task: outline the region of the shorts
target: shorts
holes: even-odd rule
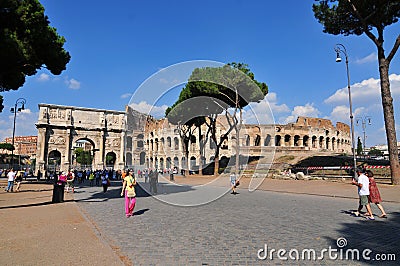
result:
[[[366,195],[360,195],[359,198],[359,205],[364,206],[368,205],[368,196]]]

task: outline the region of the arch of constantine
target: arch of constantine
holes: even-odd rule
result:
[[[102,169],[106,166],[106,158],[112,158],[113,167],[124,168],[125,164],[124,144],[125,139],[126,115],[124,112],[67,106],[44,104],[39,104],[39,117],[36,126],[38,130],[38,134],[36,170],[46,171],[49,164],[59,164],[60,171],[66,171],[73,167],[73,162],[75,145],[81,141],[90,143],[91,147],[90,150],[93,156],[92,167]]]

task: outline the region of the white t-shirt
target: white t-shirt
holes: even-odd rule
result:
[[[363,185],[361,186],[363,187],[358,187],[358,192],[360,196],[367,195],[369,195],[369,180],[367,176],[363,174],[361,174],[358,178],[358,183]]]
[[[8,180],[9,181],[14,181],[14,180],[16,173],[12,171],[11,171],[7,174]]]

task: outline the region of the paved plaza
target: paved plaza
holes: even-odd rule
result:
[[[349,211],[356,209],[357,203],[355,198],[328,197],[313,195],[274,192],[258,190],[250,193],[245,189],[239,189],[239,195],[226,194],[209,203],[193,207],[175,206],[164,202],[178,194],[189,194],[200,188],[195,186],[176,186],[164,183],[159,184],[159,199],[150,196],[143,190],[138,191],[137,203],[134,217],[125,218],[123,207],[123,200],[120,196],[120,181],[114,181],[108,192],[104,194],[100,187],[82,187],[74,196],[78,205],[110,245],[119,247],[119,251],[128,258],[133,265],[262,265],[271,264],[314,265],[335,264],[346,265],[377,264],[376,258],[388,258],[394,253],[398,262],[400,258],[400,219],[399,204],[394,202],[383,204],[390,218],[384,219],[376,217],[376,221],[370,221],[350,215]],[[361,262],[346,260],[346,252],[350,249],[358,249]],[[315,250],[317,259],[324,249],[328,250],[324,253],[324,259],[315,261],[308,259],[308,250]],[[280,259],[277,254],[278,249],[283,249],[287,252],[280,254],[288,260]],[[368,249],[366,255],[371,261],[362,260],[362,251]],[[329,249],[337,249],[331,252],[332,259],[337,256],[336,260],[329,259]],[[226,192],[226,187],[213,187],[217,190]],[[399,263],[386,261],[383,265],[394,265]],[[293,249],[298,251],[300,260],[292,260],[297,255]],[[262,260],[266,246],[268,257]],[[377,208],[373,206],[374,214],[380,214]],[[141,183],[142,187],[147,188],[147,184]],[[353,256],[347,252],[348,259]],[[305,259],[301,260],[303,251]]]

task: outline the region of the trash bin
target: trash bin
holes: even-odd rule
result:
[[[55,183],[53,188],[52,203],[59,203],[64,201],[64,186],[66,185],[62,184],[61,185],[56,183]]]

